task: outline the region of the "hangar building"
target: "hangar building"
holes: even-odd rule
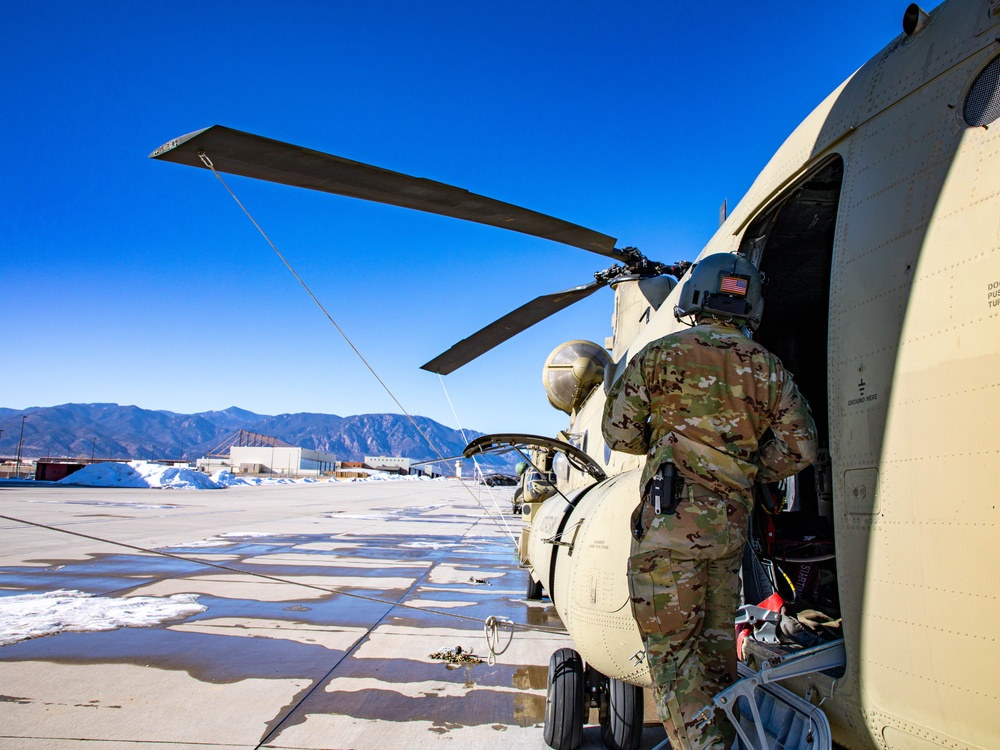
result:
[[[233,473],[266,474],[288,476],[317,476],[333,472],[335,468],[335,458],[332,454],[291,446],[231,446],[230,451],[230,462]]]

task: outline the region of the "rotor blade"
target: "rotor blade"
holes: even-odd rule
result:
[[[570,305],[589,296],[602,287],[607,285],[608,281],[596,281],[589,284],[564,291],[538,297],[485,327],[477,332],[457,343],[448,350],[420,368],[443,375],[447,375],[524,330]]]
[[[607,475],[597,462],[583,451],[569,443],[548,437],[527,434],[505,433],[496,433],[480,436],[467,444],[463,452],[464,457],[469,458],[479,454],[485,455],[492,454],[498,455],[521,446],[540,448],[547,451],[564,453],[575,467],[585,471],[598,481],[604,480]]]
[[[203,168],[207,168],[198,155],[203,151],[218,171],[409,208],[503,228],[559,242],[621,261],[627,257],[615,248],[616,239],[595,231],[514,205],[474,194],[463,189],[423,178],[418,178],[224,127],[217,125],[171,140],[154,151],[150,158]]]

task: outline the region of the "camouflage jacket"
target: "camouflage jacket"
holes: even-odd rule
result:
[[[816,460],[817,432],[809,407],[778,358],[730,325],[713,321],[653,341],[634,356],[608,396],[603,419],[603,434],[610,449],[647,456],[640,486],[644,487],[662,463],[669,459],[686,478],[724,496],[748,496],[755,478],[770,482],[795,474]],[[773,436],[761,446],[759,442],[769,428]]]

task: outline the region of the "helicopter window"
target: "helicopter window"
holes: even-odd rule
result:
[[[811,407],[819,435],[820,461],[784,483],[756,487],[757,497],[744,569],[744,596],[746,604],[758,604],[777,591],[791,614],[819,611],[831,622],[840,618],[836,572],[830,479],[827,379],[827,349],[831,271],[835,229],[844,170],[843,160],[838,155],[824,162],[790,189],[748,225],[739,250],[757,264],[765,278],[763,316],[756,338],[784,362]],[[825,637],[840,637],[836,629],[820,630]]]

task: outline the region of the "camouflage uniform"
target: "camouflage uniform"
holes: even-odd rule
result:
[[[699,726],[698,715],[736,675],[733,621],[739,598],[738,574],[752,499],[753,480],[774,481],[796,473],[816,459],[816,429],[807,404],[778,359],[731,324],[714,321],[656,340],[635,355],[607,398],[602,431],[611,449],[648,456],[639,485],[644,488],[663,462],[671,461],[686,483],[675,513],[656,515],[650,503],[642,502],[635,512],[641,513],[645,535],[633,545],[628,574],[633,612],[641,629],[654,684],[659,714],[667,727],[673,750],[722,750],[732,738],[732,728],[724,721]],[[773,437],[762,445],[758,443],[770,428]]]

